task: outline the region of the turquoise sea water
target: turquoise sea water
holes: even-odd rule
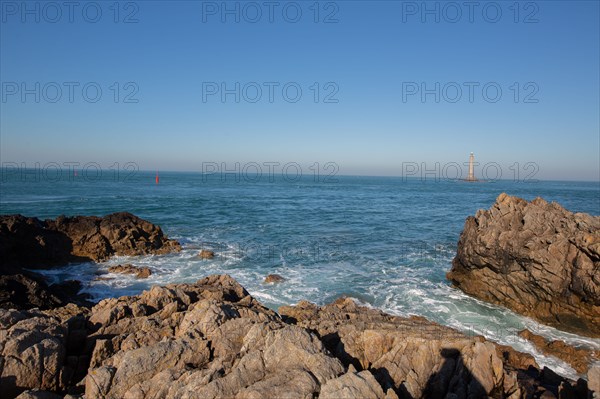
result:
[[[596,182],[522,182],[504,181],[473,183],[380,177],[339,176],[326,182],[309,175],[292,182],[277,176],[271,182],[266,176],[254,181],[229,175],[224,182],[218,175],[208,177],[197,173],[160,173],[160,184],[156,185],[154,173],[140,172],[128,177],[105,172],[100,179],[75,176],[4,176],[0,186],[0,213],[52,218],[61,215],[101,215],[118,211],[128,211],[160,225],[167,234],[183,243],[184,249],[180,254],[112,259],[104,264],[78,264],[45,273],[53,281],[75,278],[83,281],[85,289],[97,299],[138,293],[152,285],[173,282],[192,282],[208,274],[227,273],[239,280],[253,296],[272,308],[304,299],[324,305],[343,294],[366,304],[399,315],[419,315],[472,334],[481,334],[492,340],[535,354],[539,364],[550,366],[565,375],[575,376],[574,371],[558,360],[542,356],[529,344],[516,336],[516,332],[525,327],[549,338],[565,340],[573,344],[600,348],[600,341],[562,332],[517,315],[505,309],[475,300],[450,287],[446,279],[465,218],[482,208],[487,210],[502,191],[531,200],[539,195],[549,201],[556,201],[571,211],[600,215],[600,185]],[[153,274],[147,281],[113,274],[111,280],[95,280],[108,266],[124,262],[151,267]],[[287,281],[278,285],[263,284],[264,277],[271,273],[281,274]],[[200,248],[213,249],[217,255],[213,260],[202,260],[196,256]]]

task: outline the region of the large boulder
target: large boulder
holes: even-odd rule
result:
[[[71,261],[102,261],[113,255],[132,255],[161,254],[180,250],[180,244],[166,237],[160,227],[127,212],[120,212],[101,217],[89,216],[59,217],[53,220],[42,221],[36,218],[30,218],[19,215],[10,215],[0,216],[0,274],[9,274],[24,268],[36,269],[63,265]]]
[[[459,241],[457,254],[447,276],[454,285],[466,293],[480,299],[507,307],[519,313],[564,330],[594,337],[600,337],[600,218],[586,214],[569,212],[556,203],[549,203],[539,197],[530,202],[501,193],[490,210],[479,210],[475,217],[468,217]]]

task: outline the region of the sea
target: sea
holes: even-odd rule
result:
[[[457,243],[466,218],[480,209],[488,209],[502,192],[530,200],[539,196],[559,203],[570,211],[600,215],[600,184],[596,182],[499,180],[475,183],[431,177],[388,177],[295,175],[291,177],[241,174],[210,174],[195,172],[161,172],[157,181],[157,172],[87,170],[85,174],[11,173],[0,180],[0,213],[52,218],[62,215],[102,215],[122,211],[130,212],[161,226],[167,235],[182,242],[183,252],[157,256],[115,257],[106,262],[75,264],[43,272],[51,283],[74,278],[83,282],[83,290],[98,301],[104,298],[138,294],[151,286],[195,281],[207,275],[226,273],[238,280],[253,296],[270,308],[294,304],[304,299],[319,304],[326,304],[341,296],[351,297],[361,304],[400,316],[417,315],[473,335],[483,335],[488,339],[533,354],[540,365],[550,367],[563,376],[575,378],[578,374],[564,362],[541,354],[528,342],[516,334],[524,328],[550,339],[559,339],[580,347],[600,349],[600,341],[557,330],[503,308],[477,300],[452,287],[445,278],[457,249]],[[108,266],[124,263],[150,267],[152,274],[147,280],[107,273]],[[265,284],[267,274],[279,274],[287,280],[278,284]],[[201,248],[215,251],[214,259],[202,259],[197,256]]]

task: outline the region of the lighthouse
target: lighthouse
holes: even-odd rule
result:
[[[473,152],[470,153],[469,162],[469,168],[468,175],[466,181],[477,181],[474,174],[474,156]]]

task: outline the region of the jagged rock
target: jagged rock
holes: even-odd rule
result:
[[[101,217],[90,216],[60,217],[53,220],[42,221],[36,218],[28,218],[21,215],[12,215],[0,216],[0,258],[2,262],[0,274],[8,274],[20,268],[45,268],[65,264],[70,261],[102,261],[113,255],[132,255],[161,254],[181,250],[179,243],[166,237],[160,227],[127,212],[120,212]]]
[[[600,357],[596,351],[577,348],[558,340],[548,342],[542,337],[533,333],[528,330],[521,330],[518,335],[532,342],[542,353],[559,358],[572,366],[574,370],[581,374],[585,374],[587,371],[589,366],[593,359],[599,359]]]
[[[129,264],[123,265],[110,266],[108,269],[108,273],[131,274],[135,275],[138,278],[148,278],[152,273],[149,267],[140,267]]]
[[[156,286],[140,295],[103,300],[87,312],[73,305],[46,311],[0,310],[0,383],[3,397],[12,398],[26,390],[37,389],[61,394],[78,392],[88,398],[227,398],[246,399],[279,398],[358,398],[396,399],[400,398],[521,397],[539,397],[547,393],[587,394],[587,388],[557,376],[547,369],[540,372],[535,363],[527,371],[519,368],[525,361],[510,349],[501,348],[481,337],[468,337],[458,331],[432,323],[421,317],[401,318],[357,305],[349,298],[322,307],[306,302],[280,309],[283,317],[260,304],[238,283],[228,275],[213,275],[192,284],[172,284],[162,287]],[[43,395],[43,392],[27,392],[22,395]]]
[[[54,318],[42,314],[0,309],[0,384],[3,394],[9,398],[14,397],[26,389],[37,388],[42,390],[57,391],[61,390],[64,386],[61,373],[66,354],[67,328]]]
[[[264,283],[279,283],[285,281],[285,278],[277,274],[271,274],[267,275],[264,281]]]
[[[558,328],[594,337],[600,337],[600,222],[600,218],[581,213],[571,213],[555,203],[549,203],[539,197],[531,202],[501,193],[489,211],[479,210],[475,217],[468,217],[458,244],[458,250],[448,277],[457,288],[480,299],[505,306],[517,312]]]
[[[470,338],[455,330],[432,323],[422,318],[404,318],[387,315],[379,311],[358,306],[351,299],[347,298],[321,308],[307,302],[302,302],[293,307],[280,307],[280,313],[300,326],[316,331],[324,342],[326,347],[347,365],[352,365],[358,370],[370,370],[386,390],[392,388],[400,397],[407,394],[414,398],[427,397],[443,397],[448,394],[480,396],[502,389],[504,372],[502,359],[497,355],[495,346],[481,337]]]
[[[199,252],[198,256],[203,259],[210,259],[214,258],[215,255],[213,251],[204,249],[203,249]]]
[[[86,397],[191,397],[214,398],[225,397],[254,398],[287,396],[296,397],[312,397],[317,394],[322,383],[343,373],[344,369],[340,362],[329,354],[315,335],[304,329],[285,324],[277,314],[259,304],[234,280],[228,276],[211,276],[192,284],[183,284],[155,287],[139,296],[105,300],[92,309],[90,320],[97,330],[89,337],[97,340],[91,362],[91,368],[86,380]]]
[[[380,311],[359,306],[351,298],[343,298],[328,305],[320,307],[302,300],[295,306],[285,306],[278,309],[285,320],[316,332],[327,348],[349,368],[372,373],[388,397],[437,398],[483,397],[503,397],[518,398],[555,392],[562,386],[564,391],[585,392],[577,384],[560,377],[552,379],[548,370],[541,371],[532,356],[520,353],[509,347],[494,344],[481,337],[468,337],[453,329],[441,326],[420,317],[406,318],[388,315]]]
[[[42,221],[36,218],[28,218],[21,215],[12,215],[0,216],[0,308],[28,309],[36,307],[43,309],[63,306],[70,302],[89,306],[88,296],[78,294],[81,287],[80,282],[72,281],[49,286],[41,276],[23,269],[41,269],[63,265],[72,261],[97,261],[104,260],[113,255],[129,255],[160,254],[180,250],[180,244],[166,237],[160,228],[129,213],[115,213],[101,218],[92,216],[60,217],[54,220]],[[140,278],[149,273],[149,269],[140,271]]]

